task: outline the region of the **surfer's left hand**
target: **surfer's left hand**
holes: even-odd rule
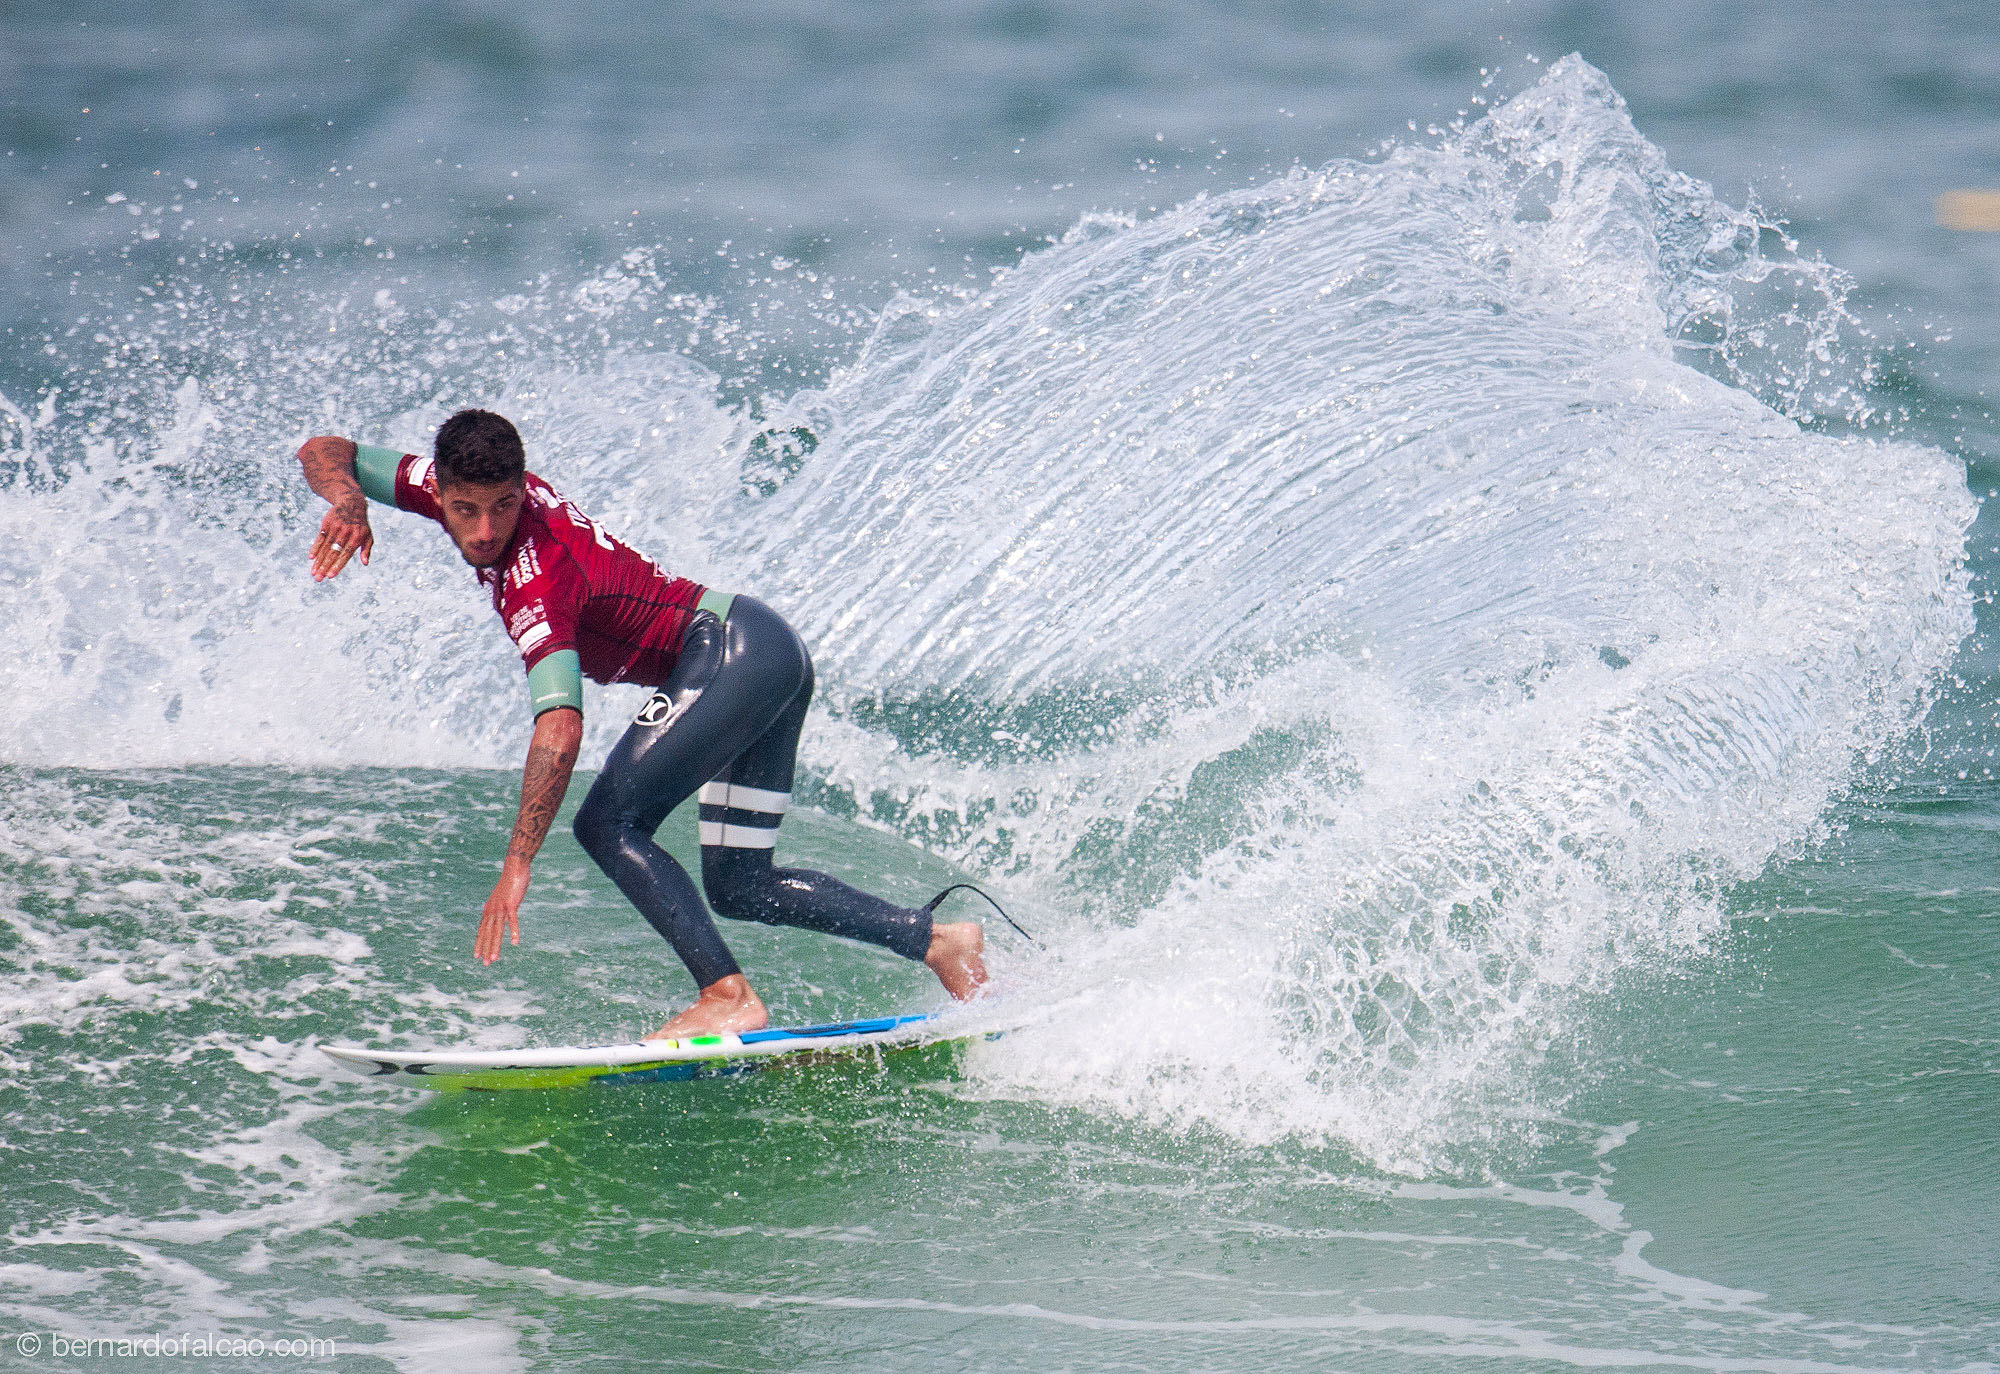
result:
[[[364,565],[368,564],[372,553],[373,541],[365,500],[357,494],[353,501],[334,504],[324,516],[320,530],[309,551],[313,578],[317,582],[337,576],[357,554]]]
[[[511,935],[512,943],[518,946],[520,939],[517,913],[529,885],[530,871],[525,864],[516,864],[511,860],[503,865],[501,876],[485,904],[475,941],[475,956],[489,966],[500,957],[503,930]]]

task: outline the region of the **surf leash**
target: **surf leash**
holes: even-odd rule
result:
[[[981,889],[970,883],[957,883],[946,888],[927,903],[924,909],[934,916],[941,903],[954,892],[964,890],[975,894],[987,902],[1013,929],[1038,950],[1047,953],[1046,946],[1030,934],[1004,910],[996,900]]]

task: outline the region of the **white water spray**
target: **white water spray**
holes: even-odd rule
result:
[[[7,599],[17,631],[6,756],[20,763],[512,764],[524,729],[518,667],[469,575],[434,529],[385,513],[378,565],[332,589],[302,574],[313,513],[288,468],[298,439],[323,428],[416,447],[455,405],[493,403],[521,421],[541,472],[671,568],[773,601],[813,642],[825,689],[805,759],[821,794],[1073,913],[1022,999],[1046,1014],[980,1058],[983,1084],[1252,1137],[1338,1137],[1382,1164],[1421,1169],[1536,1102],[1532,1063],[1622,971],[1699,943],[1721,921],[1720,893],[1805,837],[1854,764],[1904,731],[1970,622],[1961,540],[1973,510],[1957,462],[1917,445],[1809,432],[1796,417],[1850,406],[1838,276],[1770,245],[1768,228],[1665,166],[1598,72],[1571,59],[1484,120],[1445,139],[1200,200],[1144,222],[1094,217],[969,301],[900,301],[831,384],[751,419],[718,406],[700,368],[628,343],[663,306],[649,259],[637,254],[577,292],[500,303],[486,338],[384,312],[379,339],[274,359],[234,335],[210,341],[227,368],[99,383],[97,398],[0,415]],[[590,701],[597,747],[622,725],[622,698]],[[596,331],[578,342],[551,323],[568,312]]]

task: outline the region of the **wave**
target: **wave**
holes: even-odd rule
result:
[[[549,286],[450,316],[287,299],[278,283],[250,315],[197,305],[104,331],[104,364],[65,395],[0,408],[0,579],[15,626],[5,758],[68,766],[209,763],[512,765],[524,725],[518,667],[456,556],[432,531],[382,515],[377,566],[323,589],[302,574],[313,513],[289,466],[298,439],[328,428],[415,447],[458,404],[494,404],[523,424],[538,470],[670,567],[778,604],[814,644],[825,691],[807,744],[810,794],[988,872],[1054,914],[1053,954],[1016,995],[1031,1026],[980,1052],[981,1085],[1254,1138],[1333,1138],[1385,1166],[1421,1170],[1561,1103],[1536,1064],[1580,1033],[1589,1001],[1635,968],[1685,957],[1723,924],[1726,888],[1807,839],[1855,767],[1904,735],[1972,622],[1963,546],[1974,508],[1956,459],[1865,429],[1869,357],[1842,309],[1842,277],[1664,162],[1600,73],[1572,57],[1486,116],[1437,138],[1193,201],[1150,219],[1094,215],[971,298],[899,299],[824,388],[730,408],[674,341],[739,326],[668,289],[657,257],[636,252],[580,287]],[[596,746],[622,725],[616,693],[589,701]]]

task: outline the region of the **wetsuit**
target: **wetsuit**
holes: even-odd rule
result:
[[[686,871],[652,839],[663,818],[699,789],[703,887],[715,911],[732,918],[808,928],[880,945],[919,961],[930,948],[930,910],[899,908],[818,872],[773,866],[775,836],[791,798],[797,745],[814,685],[811,661],[800,638],[778,614],[754,598],[721,594],[665,572],[597,526],[532,472],[516,531],[500,561],[478,574],[525,662],[534,713],[581,705],[581,675],[603,682],[635,682],[659,687],[615,746],[575,818],[575,834],[587,852],[677,951],[701,988],[739,971]],[[361,445],[356,470],[368,496],[444,523],[431,459]]]

